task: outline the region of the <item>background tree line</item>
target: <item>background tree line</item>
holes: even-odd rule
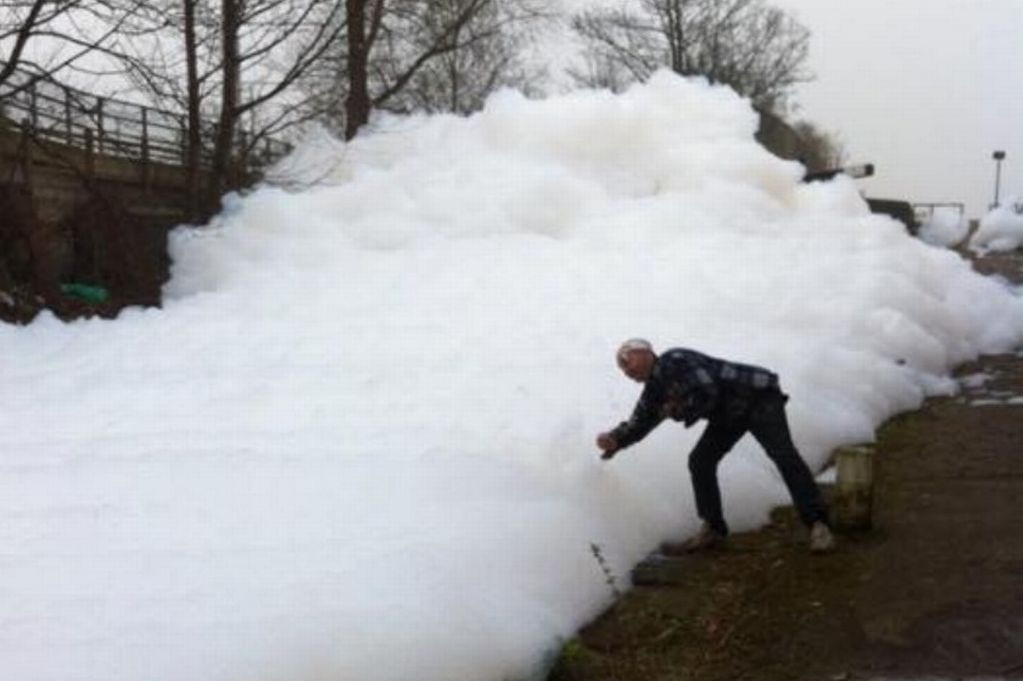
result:
[[[118,83],[120,89],[153,106],[182,115],[187,120],[186,155],[194,214],[212,212],[223,191],[240,185],[239,164],[264,138],[281,136],[309,121],[321,121],[350,140],[368,123],[373,111],[469,113],[478,110],[491,92],[506,85],[539,94],[553,87],[554,78],[535,54],[536,37],[558,22],[568,22],[582,46],[579,63],[567,73],[573,84],[619,90],[665,66],[683,75],[700,75],[749,97],[758,110],[783,117],[792,108],[792,87],[809,79],[805,66],[810,33],[791,16],[761,0],[624,0],[564,17],[543,0],[0,0],[0,104],[36,79],[55,78],[65,82]],[[806,143],[808,164],[823,165],[839,161],[841,152],[834,139],[804,121],[797,126]],[[200,185],[200,165],[207,169],[209,180]]]

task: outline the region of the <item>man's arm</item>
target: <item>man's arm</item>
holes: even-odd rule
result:
[[[632,445],[641,440],[659,424],[664,418],[661,407],[662,399],[660,386],[653,383],[648,383],[638,401],[629,420],[623,422],[609,432],[598,436],[597,444],[604,452],[602,458],[609,459],[618,451]]]

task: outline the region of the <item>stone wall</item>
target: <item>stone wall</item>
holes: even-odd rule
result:
[[[29,300],[72,316],[83,310],[61,294],[60,284],[77,282],[103,286],[110,291],[110,301],[93,311],[112,315],[126,304],[159,304],[160,288],[167,275],[166,236],[168,229],[186,220],[186,173],[181,167],[106,156],[48,141],[33,139],[16,127],[0,125],[0,293],[0,308]],[[24,314],[1,310],[0,317],[20,321]]]

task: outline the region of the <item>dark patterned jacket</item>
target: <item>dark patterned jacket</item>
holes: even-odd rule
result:
[[[701,418],[712,420],[739,420],[747,417],[760,398],[769,395],[781,395],[777,374],[761,367],[725,361],[683,348],[676,348],[664,352],[657,358],[649,378],[630,418],[611,431],[619,448],[624,448],[641,440],[665,418],[684,422],[687,428]]]

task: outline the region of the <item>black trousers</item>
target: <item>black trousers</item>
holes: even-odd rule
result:
[[[755,399],[746,417],[730,419],[710,419],[704,432],[688,458],[698,515],[713,529],[722,534],[728,534],[728,529],[723,517],[720,491],[717,479],[717,468],[720,461],[747,431],[753,435],[778,468],[788,489],[801,520],[808,526],[817,521],[827,522],[827,511],[811,472],[792,441],[785,410],[786,397],[783,393],[773,391]]]

